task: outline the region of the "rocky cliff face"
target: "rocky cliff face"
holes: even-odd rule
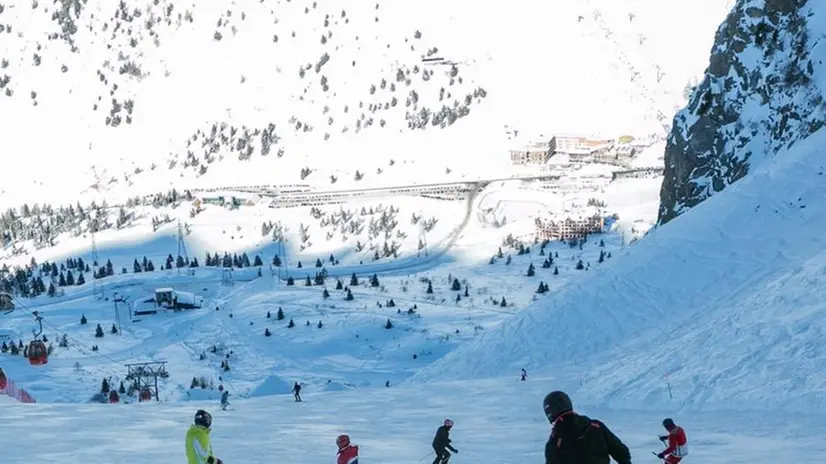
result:
[[[801,140],[821,128],[826,120],[823,92],[826,87],[826,4],[819,0],[739,0],[716,34],[709,65],[704,78],[694,91],[687,106],[676,115],[665,153],[665,176],[661,190],[658,224],[664,224],[746,175],[752,166]]]

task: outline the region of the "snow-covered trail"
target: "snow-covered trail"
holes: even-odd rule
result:
[[[231,411],[219,411],[217,403],[105,405],[30,405],[4,404],[0,423],[0,440],[5,462],[64,463],[67,459],[85,464],[180,462],[184,459],[184,435],[196,408],[206,408],[214,414],[213,445],[216,455],[228,463],[272,463],[274,458],[283,463],[332,462],[335,456],[334,440],[338,433],[348,433],[359,446],[365,463],[414,464],[431,460],[430,442],[437,426],[447,417],[457,422],[451,436],[460,452],[455,462],[483,462],[517,464],[540,462],[550,426],[541,411],[542,396],[555,386],[553,379],[533,379],[520,383],[516,372],[514,378],[385,389],[369,392],[340,392],[305,395],[304,403],[294,403],[289,395],[233,401]],[[603,420],[630,446],[635,463],[656,462],[650,451],[659,449],[660,420],[668,414],[688,430],[692,462],[708,464],[806,462],[826,451],[822,437],[826,429],[823,417],[731,412],[676,412],[644,413],[629,411],[592,410],[581,406],[581,412]],[[20,425],[26,425],[25,433],[20,433]]]

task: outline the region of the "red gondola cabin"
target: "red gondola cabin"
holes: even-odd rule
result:
[[[29,344],[27,352],[29,361],[31,365],[42,365],[48,363],[48,351],[45,343],[39,340],[34,340]]]

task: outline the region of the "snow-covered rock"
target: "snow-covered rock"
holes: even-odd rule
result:
[[[822,2],[805,0],[740,0],[717,31],[709,65],[702,82],[696,87],[687,106],[675,116],[665,155],[666,170],[661,192],[659,223],[664,224],[746,175],[753,167],[818,130],[826,121],[826,104],[822,96],[826,87],[826,49],[821,45],[826,31],[826,8]]]

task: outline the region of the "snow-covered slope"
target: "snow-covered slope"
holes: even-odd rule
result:
[[[431,442],[436,429],[446,417],[456,421],[450,437],[460,453],[450,461],[513,464],[541,463],[549,425],[541,410],[542,399],[557,379],[536,377],[520,383],[515,377],[493,381],[442,384],[427,388],[394,387],[371,392],[341,392],[304,395],[304,403],[294,403],[289,396],[241,400],[230,397],[231,410],[221,412],[215,401],[186,404],[145,404],[140,407],[112,405],[3,405],[0,440],[6,463],[60,463],[70,459],[85,464],[180,462],[184,460],[184,437],[196,410],[203,407],[213,414],[212,442],[215,455],[228,463],[265,464],[276,460],[286,464],[335,462],[335,438],[345,432],[360,449],[361,460],[374,463],[413,464],[433,461]],[[825,451],[823,417],[806,417],[773,411],[769,422],[764,411],[753,413],[729,411],[725,414],[678,414],[673,416],[688,432],[692,460],[709,464],[805,462]],[[647,413],[592,408],[573,397],[580,411],[604,421],[629,446],[634,462],[654,462],[653,450],[660,451],[661,418],[674,412],[667,410]]]
[[[648,236],[593,275],[539,303],[416,375],[415,381],[513,375],[522,367],[565,376],[580,381],[579,396],[640,407],[668,404],[714,407],[793,408],[804,410],[826,402],[826,381],[820,367],[826,359],[821,337],[826,329],[820,291],[825,259],[822,231],[826,224],[826,188],[823,158],[826,130],[822,130],[763,164],[746,178]]]
[[[330,174],[342,180],[339,185],[356,183],[356,170],[371,184],[427,179],[486,171],[493,172],[507,160],[503,125],[546,133],[568,132],[617,134],[661,132],[674,108],[683,102],[683,88],[700,70],[713,30],[723,17],[730,0],[592,0],[588,2],[512,2],[507,4],[468,2],[251,1],[219,3],[130,0],[119,2],[84,1],[0,3],[2,114],[4,166],[17,174],[4,180],[0,193],[3,203],[64,202],[82,192],[110,203],[140,194],[199,186],[298,183],[302,169],[309,169],[308,183],[329,185]],[[423,64],[422,58],[441,58],[453,64]],[[681,16],[681,21],[662,20],[664,15]]]
[[[661,193],[659,223],[665,223],[741,178],[761,163],[826,125],[826,103],[822,97],[826,87],[826,48],[821,44],[826,36],[826,4],[820,1],[785,0],[768,2],[761,0],[740,0],[718,30],[705,78],[696,88],[687,107],[677,114],[665,154],[666,171]]]

